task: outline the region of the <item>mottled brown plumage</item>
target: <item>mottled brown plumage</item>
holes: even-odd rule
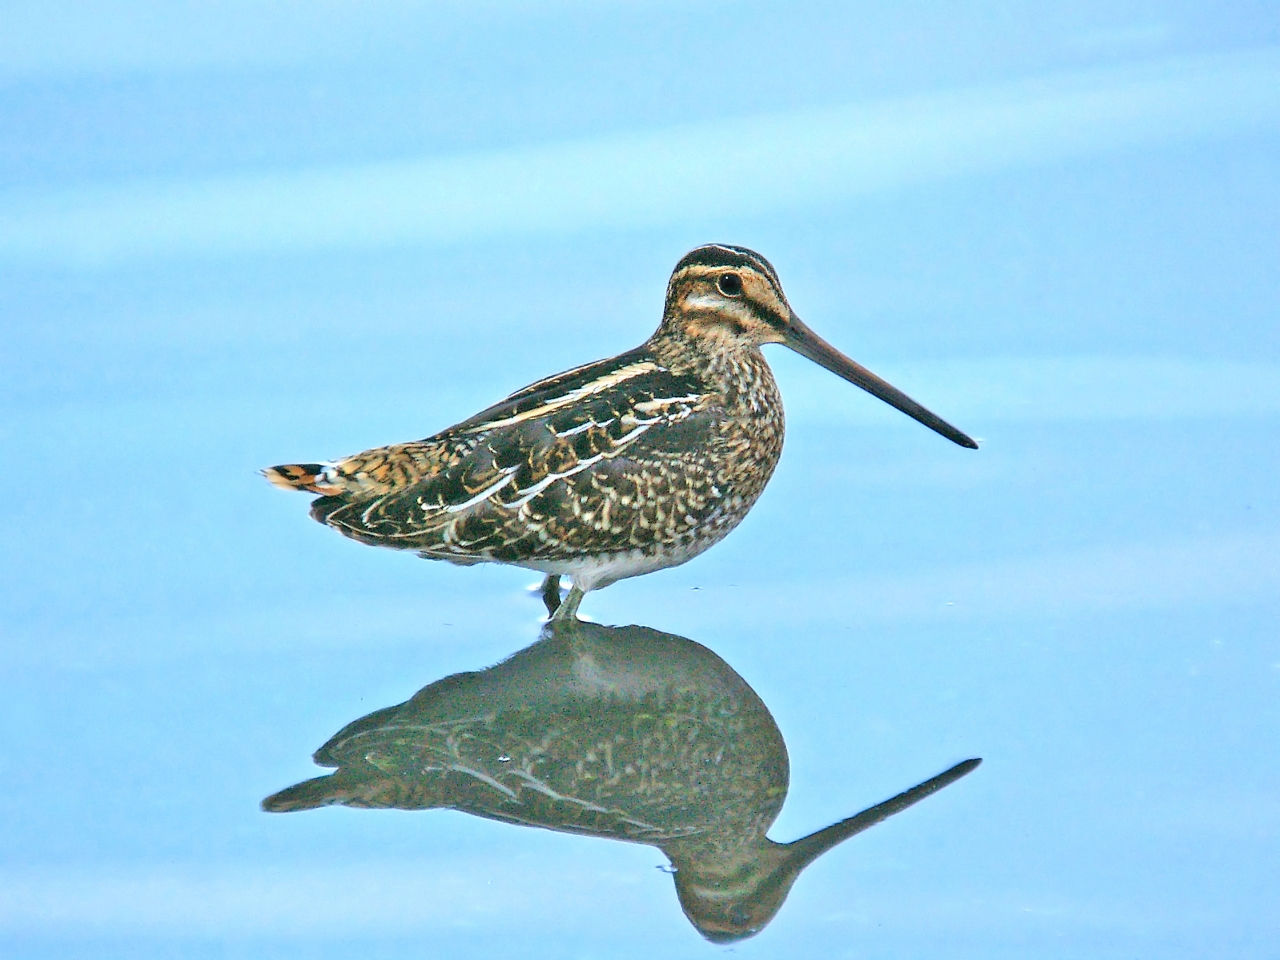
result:
[[[558,615],[572,617],[583,592],[628,577],[684,562],[723,538],[742,519],[759,496],[779,460],[785,423],[776,383],[759,349],[764,343],[781,342],[879,396],[963,446],[974,442],[833,349],[799,321],[787,302],[773,268],[759,255],[739,247],[711,245],[692,250],[678,264],[670,280],[662,324],[647,342],[634,350],[536,382],[451,428],[420,441],[377,448],[331,463],[281,465],[263,472],[276,485],[322,494],[312,505],[312,517],[363,543],[417,551],[422,557],[466,564],[491,560],[572,577],[574,590]]]

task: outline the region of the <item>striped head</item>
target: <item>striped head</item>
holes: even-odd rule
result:
[[[671,338],[698,345],[702,350],[717,353],[757,348],[765,344],[780,343],[865,390],[961,446],[977,448],[972,439],[830,345],[805,325],[790,307],[773,266],[762,256],[746,248],[724,244],[708,244],[690,251],[677,263],[669,282],[663,319],[655,339]]]
[[[724,347],[742,346],[757,347],[766,343],[785,342],[784,331],[794,316],[774,269],[764,257],[746,248],[721,244],[708,244],[692,250],[677,263],[669,282],[662,328],[700,342],[710,341]]]

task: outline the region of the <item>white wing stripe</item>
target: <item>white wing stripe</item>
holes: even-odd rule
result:
[[[583,471],[603,459],[617,455],[621,452],[621,448],[647,430],[656,420],[642,423],[618,439],[610,450],[580,461],[570,470],[558,473],[551,473],[530,487],[520,492],[518,499],[502,504],[509,509],[517,509],[555,482]]]
[[[649,429],[653,424],[682,419],[692,411],[686,410],[674,417],[657,416],[645,419],[626,416],[622,422],[635,425],[631,430],[616,439],[607,451],[579,461],[568,471],[549,474],[525,490],[517,490],[517,499],[501,504],[508,509],[517,509],[557,481],[576,474],[607,458],[620,454],[625,446]],[[444,506],[440,511],[447,514],[460,513],[490,498],[509,484],[518,468],[510,467],[504,469],[502,478],[463,502]],[[646,413],[653,412],[669,404],[694,402],[703,399],[702,395],[691,395],[685,397],[653,400],[636,404],[636,409]],[[569,436],[596,426],[603,426],[611,421],[600,424],[590,421],[559,434],[560,437]],[[376,500],[365,512],[363,519],[367,525],[370,514],[380,502]],[[424,504],[419,504],[429,512]]]
[[[478,424],[468,429],[470,434],[535,419],[564,406],[601,392],[635,377],[661,369],[657,364],[650,361],[637,361],[603,375],[581,386],[549,400],[530,410],[507,417]]]
[[[518,508],[556,481],[575,474],[589,467],[605,457],[603,453],[581,461],[570,470],[560,473],[551,473],[524,491],[520,491],[517,499],[502,505],[511,509]]]
[[[655,397],[651,400],[638,402],[634,406],[635,410],[645,413],[650,413],[663,410],[666,406],[674,404],[694,404],[706,399],[706,394],[691,394],[678,397],[662,398]]]
[[[447,505],[444,509],[444,513],[456,513],[467,509],[487,499],[511,481],[516,468],[505,469],[502,479],[486,488],[465,502]]]
[[[590,420],[576,426],[557,433],[556,436],[560,438],[566,438],[588,430],[596,426],[604,428],[609,424],[613,422],[613,417],[608,420],[598,423],[596,421]]]

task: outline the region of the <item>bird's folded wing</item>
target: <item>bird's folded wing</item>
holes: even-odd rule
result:
[[[513,516],[524,504],[593,469],[608,470],[611,460],[679,457],[682,450],[696,449],[714,418],[717,398],[699,390],[695,380],[673,372],[642,356],[630,362],[591,365],[520,391],[504,402],[432,438],[403,448],[420,459],[420,480],[372,497],[322,498],[312,506],[317,518],[358,538],[419,549],[443,546],[451,554],[445,527],[458,536],[457,521],[464,519],[489,527]],[[475,549],[454,543],[465,554]]]

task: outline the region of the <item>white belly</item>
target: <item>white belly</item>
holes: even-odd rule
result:
[[[530,561],[517,564],[543,573],[570,576],[574,585],[585,592],[611,584],[619,580],[682,564],[711,546],[715,540],[700,540],[656,554],[638,549],[617,553],[592,556],[561,561]]]

